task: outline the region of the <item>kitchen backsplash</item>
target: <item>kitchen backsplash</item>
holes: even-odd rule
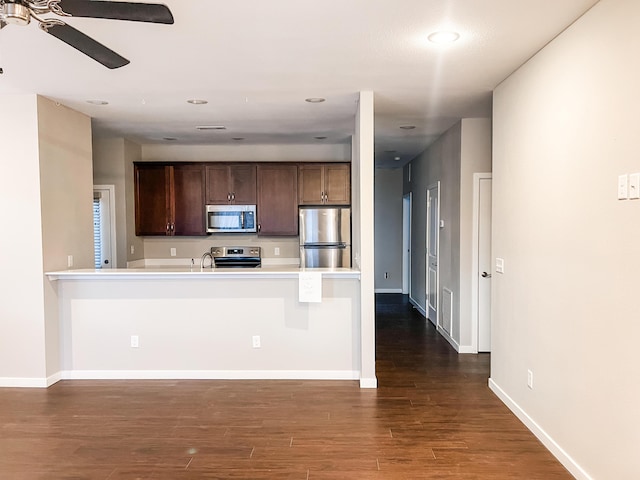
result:
[[[148,259],[193,258],[198,259],[213,246],[260,246],[262,250],[262,257],[269,259],[294,259],[299,260],[299,242],[298,237],[265,237],[247,234],[213,234],[206,237],[144,237],[144,257]],[[172,249],[175,249],[175,255],[172,255]]]

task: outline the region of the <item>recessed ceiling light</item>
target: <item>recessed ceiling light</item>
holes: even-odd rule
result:
[[[315,136],[314,138],[318,140],[324,140],[328,138],[325,136]]]
[[[399,161],[401,159],[399,158],[401,157],[398,156],[394,157],[394,159],[395,161]]]
[[[191,99],[186,102],[195,105],[203,105],[208,103],[208,101],[203,99]]]
[[[428,36],[428,40],[433,43],[442,44],[452,43],[456,41],[460,38],[460,34],[456,32],[450,31],[440,31],[432,33]]]
[[[225,130],[226,128],[225,126],[221,125],[203,125],[195,127],[199,130]]]
[[[163,137],[163,140],[170,141],[175,141],[178,139],[175,137]]]
[[[87,100],[86,102],[93,105],[98,105],[100,106],[104,105],[108,105],[109,102],[102,100]]]
[[[326,99],[325,98],[317,97],[309,97],[311,98],[306,98],[305,101],[309,103],[321,103],[326,101]]]
[[[232,137],[232,140],[237,141],[241,141],[245,139],[244,137]]]
[[[398,128],[405,130],[411,130],[417,128],[413,125],[403,125]]]

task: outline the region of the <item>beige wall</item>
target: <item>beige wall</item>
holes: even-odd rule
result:
[[[460,327],[459,336],[455,338],[459,345],[467,350],[477,350],[477,346],[472,345],[472,330],[477,328],[477,320],[473,312],[472,298],[473,250],[473,239],[474,173],[490,173],[492,168],[491,149],[491,120],[480,118],[462,119],[461,144],[460,208],[460,248],[459,252],[460,276],[460,290],[459,294],[460,316]]]
[[[9,95],[3,97],[0,115],[0,143],[3,147],[2,155],[7,158],[6,173],[0,181],[0,219],[13,230],[3,237],[0,261],[8,284],[2,291],[0,302],[0,386],[43,386],[56,380],[60,369],[59,321],[56,288],[44,276],[44,271],[66,269],[68,256],[72,254],[75,268],[91,267],[93,263],[93,240],[91,176],[91,130],[89,118],[44,98],[33,95]]]
[[[377,292],[402,293],[402,169],[375,169],[375,288]],[[389,273],[385,279],[385,272]]]
[[[94,261],[92,200],[93,192],[91,183],[92,173],[92,163],[91,122],[89,117],[42,97],[38,97],[38,127],[42,221],[43,271],[67,269],[69,255],[73,257],[73,268],[92,268]],[[56,287],[45,279],[45,321],[47,378],[60,371],[59,313]]]
[[[640,387],[637,349],[640,330],[638,295],[640,263],[640,200],[617,201],[617,175],[640,172],[636,105],[640,104],[640,59],[636,48],[640,43],[640,3],[635,0],[603,0],[497,88],[494,97],[493,255],[505,260],[505,274],[493,274],[491,386],[578,478],[629,480],[640,478]],[[527,388],[527,369],[534,373],[534,389]]]
[[[405,193],[412,192],[411,261],[411,299],[423,313],[427,314],[426,297],[426,189],[440,181],[440,217],[445,225],[440,229],[439,272],[439,314],[442,315],[442,292],[445,287],[453,292],[452,326],[449,339],[460,353],[469,353],[475,351],[472,341],[472,331],[476,326],[477,319],[472,315],[472,297],[473,205],[473,177],[475,173],[491,172],[491,119],[473,119],[462,119],[441,136],[424,152],[405,167],[399,188]],[[411,169],[411,181],[409,181],[409,169]],[[429,319],[435,324],[437,319]]]

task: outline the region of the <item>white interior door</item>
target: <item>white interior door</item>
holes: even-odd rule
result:
[[[94,185],[94,242],[95,268],[112,268],[116,266],[115,249],[115,208],[114,204],[115,198],[115,190],[113,185]]]
[[[439,260],[439,227],[440,221],[439,182],[427,188],[427,243],[426,268],[427,272],[426,291],[426,300],[428,317],[433,323],[437,325],[438,319],[438,312],[439,270],[438,266]]]
[[[491,347],[491,255],[491,215],[492,193],[492,182],[491,178],[481,178],[479,181],[479,204],[478,227],[478,344],[478,352],[491,352]]]
[[[411,204],[412,198],[410,193],[403,197],[403,248],[402,259],[403,265],[402,288],[402,294],[410,294],[411,286]]]

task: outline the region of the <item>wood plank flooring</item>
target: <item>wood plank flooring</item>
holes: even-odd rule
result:
[[[433,480],[569,479],[573,478],[487,388],[490,355],[457,355],[424,319],[409,306],[402,295],[378,295],[377,300],[377,390],[361,390],[356,382],[298,381],[62,381],[47,389],[0,389],[0,479],[21,480],[245,479],[326,480],[350,479]]]

